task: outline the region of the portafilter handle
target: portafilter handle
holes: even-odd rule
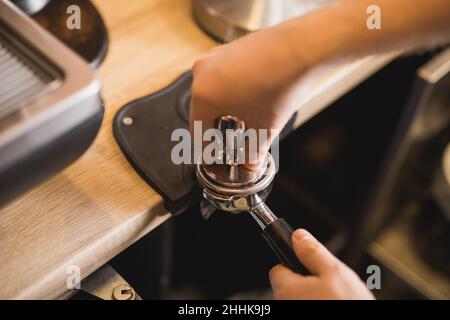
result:
[[[249,211],[252,216],[258,223],[261,227],[263,231],[263,236],[271,248],[281,261],[281,263],[295,272],[304,275],[311,274],[299,261],[295,253],[292,243],[293,228],[287,223],[287,221],[281,218],[277,218],[266,204],[263,202]]]

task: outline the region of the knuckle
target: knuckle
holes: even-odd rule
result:
[[[269,274],[269,279],[273,280],[274,279],[275,279],[277,272],[277,266],[274,266],[274,267],[270,269]]]
[[[192,92],[192,98],[194,98],[199,95],[199,94],[201,87],[199,83],[200,82],[199,78],[194,78],[192,84],[191,88]]]
[[[285,289],[281,288],[280,288],[274,290],[274,298],[277,300],[281,300],[285,299]]]
[[[193,72],[194,74],[198,73],[201,69],[204,63],[204,59],[200,58],[201,59],[198,59],[194,62],[193,67]]]
[[[274,298],[278,300],[284,300],[288,298],[290,293],[290,289],[286,286],[284,285],[274,290]]]
[[[197,77],[198,78],[194,78],[192,85],[192,96],[191,98],[194,103],[198,103],[199,102],[205,98],[205,95],[203,81],[201,78]]]
[[[214,105],[215,98],[212,92],[211,88],[210,81],[208,76],[200,76],[198,77],[194,77],[191,89],[191,100],[194,105],[199,106],[210,105]]]
[[[283,296],[281,290],[278,288],[273,288],[272,291],[273,299],[276,300],[282,300],[283,298]]]
[[[193,66],[192,67],[192,72],[194,75],[194,76],[198,74],[199,73],[202,66],[202,62],[200,60],[196,60],[198,61],[195,61]]]
[[[284,288],[285,293],[291,293],[297,289],[298,287],[297,283],[294,281],[290,281],[286,283],[283,288]]]
[[[278,282],[276,283],[282,282],[283,278],[283,276],[282,272],[284,267],[280,264],[275,266],[269,271],[269,279],[274,282]]]
[[[298,295],[298,291],[299,287],[298,285],[295,281],[291,281],[285,283],[276,290],[276,295],[278,299],[282,300],[293,299],[297,297]]]

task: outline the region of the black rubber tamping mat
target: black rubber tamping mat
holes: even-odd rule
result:
[[[201,192],[197,187],[193,165],[184,164],[178,165],[174,164],[171,158],[171,153],[174,146],[180,142],[171,140],[172,131],[181,128],[189,129],[189,110],[191,93],[192,73],[186,72],[166,88],[142,98],[132,101],[121,108],[116,115],[113,122],[114,135],[122,151],[133,167],[145,181],[163,197],[166,209],[173,214],[181,213],[201,199]],[[292,131],[292,126],[295,119],[295,114],[281,133],[282,138]]]
[[[122,107],[116,115],[113,124],[114,135],[121,149],[130,163],[143,179],[163,197],[166,209],[173,214],[181,213],[200,198],[199,193],[195,187],[196,183],[194,177],[194,166],[184,164],[178,165],[174,164],[171,158],[172,149],[179,141],[171,141],[172,132],[176,129],[183,128],[188,129],[189,124],[188,120],[192,74],[188,71],[170,85],[160,91],[131,102]]]

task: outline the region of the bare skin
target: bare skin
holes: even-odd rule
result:
[[[192,128],[193,121],[199,120],[203,122],[203,130],[213,127],[216,119],[222,115],[231,114],[246,122],[247,127],[258,129],[281,129],[298,107],[297,103],[313,80],[338,63],[350,61],[372,54],[396,50],[415,50],[435,47],[450,42],[450,0],[338,0],[332,5],[273,27],[256,32],[231,43],[216,48],[195,63],[193,68],[194,78],[190,119]],[[337,260],[321,245],[316,242],[320,252],[311,255],[332,262],[327,270],[318,269],[315,277],[302,277],[279,265],[270,274],[276,298],[302,299],[306,298],[357,299],[373,298],[352,271]],[[377,4],[381,9],[382,30],[369,30],[366,25],[368,6]],[[261,151],[261,157],[269,147],[265,146]],[[294,245],[302,247],[294,239]],[[299,259],[308,258],[302,257],[299,249]]]
[[[375,298],[367,287],[351,269],[334,256],[306,230],[300,229],[295,231],[292,238],[294,250],[298,258],[302,263],[313,275],[309,276],[302,276],[281,265],[274,266],[269,274],[270,280],[273,290],[274,299],[315,299],[343,299],[370,300]]]
[[[411,50],[433,47],[450,41],[450,0],[376,0],[382,11],[382,30],[369,30],[366,25],[368,6],[373,4],[374,0],[341,0],[330,6],[270,28],[256,32],[231,43],[214,48],[206,55],[195,62],[193,69],[194,76],[191,115],[190,113],[191,127],[194,120],[203,121],[203,130],[213,127],[218,116],[229,114],[239,117],[251,128],[281,129],[297,109],[299,99],[304,95],[309,83],[338,63],[352,60],[372,54],[399,49]]]

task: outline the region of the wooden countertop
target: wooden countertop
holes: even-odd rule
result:
[[[191,67],[194,60],[216,44],[197,27],[190,16],[190,0],[133,0],[126,3],[120,0],[94,0],[101,12],[110,32],[110,49],[106,60],[100,69],[106,110],[104,122],[97,138],[89,150],[77,161],[65,170],[15,201],[0,211],[0,299],[30,299],[56,298],[65,293],[68,268],[73,265],[78,265],[84,278],[141,237],[166,220],[170,215],[165,212],[161,198],[134,171],[122,155],[113,138],[111,124],[116,111],[123,105],[131,100],[161,89]],[[339,68],[317,84],[302,104],[296,124],[299,125],[321,110],[327,105],[391,60],[394,54],[369,58]]]

